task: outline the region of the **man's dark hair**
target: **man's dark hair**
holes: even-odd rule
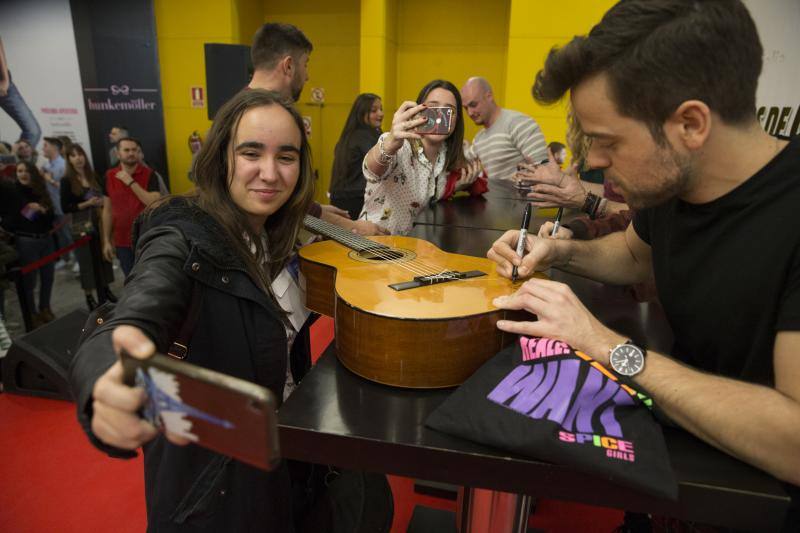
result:
[[[120,130],[126,134],[126,136],[129,132],[129,130],[127,126],[119,124],[113,124],[109,130],[109,131],[114,129],[115,128]]]
[[[547,147],[551,150],[554,155],[558,153],[562,150],[566,148],[566,147],[563,143],[555,141],[549,143]]]
[[[119,148],[121,143],[125,141],[132,142],[136,144],[139,148],[141,148],[141,144],[139,140],[135,138],[126,136],[127,137],[123,137],[118,140],[115,146]]]
[[[272,70],[278,61],[289,54],[294,58],[298,58],[304,53],[310,53],[314,47],[301,30],[291,24],[275,23],[266,23],[256,32],[251,49],[251,58],[254,69]]]
[[[56,147],[60,152],[63,147],[63,143],[59,138],[55,137],[44,137],[43,140]]]
[[[532,91],[536,102],[548,104],[556,102],[568,91],[590,77],[601,72],[607,75],[612,98],[621,115],[644,121],[657,141],[663,139],[663,123],[682,102],[692,99],[703,101],[728,124],[741,124],[754,116],[756,89],[762,66],[763,51],[755,25],[749,13],[740,0],[622,0],[610,9],[587,36],[577,36],[562,48],[552,48],[543,67],[537,74]]]

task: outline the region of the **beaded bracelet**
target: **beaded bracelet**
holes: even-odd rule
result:
[[[382,165],[386,166],[391,164],[394,160],[397,154],[390,154],[385,151],[384,146],[384,140],[388,133],[385,133],[379,136],[378,143],[378,147],[379,153],[378,162]]]
[[[587,192],[585,200],[581,210],[589,215],[590,219],[595,219],[602,211],[600,208],[601,203],[605,200],[601,197],[590,192]]]

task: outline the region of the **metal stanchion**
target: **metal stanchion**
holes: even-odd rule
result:
[[[531,496],[465,487],[459,490],[457,517],[457,528],[460,533],[526,533],[531,500]]]

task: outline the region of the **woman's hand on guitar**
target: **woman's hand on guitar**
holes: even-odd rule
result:
[[[493,243],[492,247],[487,253],[487,257],[497,264],[496,270],[500,275],[508,278],[512,277],[513,265],[518,267],[517,275],[521,278],[528,277],[536,271],[546,270],[559,263],[559,256],[555,239],[544,239],[528,234],[526,238],[525,253],[521,259],[516,252],[520,230],[510,230]]]
[[[385,235],[389,234],[388,230],[374,223],[364,219],[360,219],[353,222],[352,232],[356,233],[362,236]]]

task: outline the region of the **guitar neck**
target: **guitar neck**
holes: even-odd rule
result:
[[[304,218],[304,226],[310,231],[331,239],[347,247],[359,252],[367,250],[373,250],[381,248],[386,248],[386,246],[351,232],[339,226],[330,223],[307,214]]]

